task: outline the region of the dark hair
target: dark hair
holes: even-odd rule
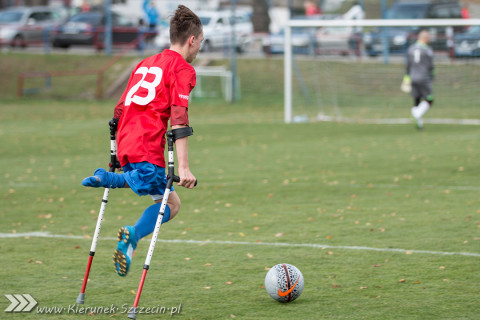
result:
[[[192,11],[184,5],[179,5],[173,16],[170,21],[170,41],[173,45],[179,43],[183,45],[191,35],[197,37],[201,34],[202,30],[202,24],[200,18]]]

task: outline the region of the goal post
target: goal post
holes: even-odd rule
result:
[[[405,123],[410,121],[408,110],[412,103],[410,96],[400,91],[400,85],[405,69],[405,52],[409,45],[415,41],[414,32],[424,28],[431,30],[435,43],[431,42],[435,55],[435,62],[437,73],[434,83],[435,106],[439,106],[434,114],[438,119],[427,119],[426,122],[450,123],[448,119],[453,118],[452,123],[480,124],[480,112],[478,106],[478,97],[480,81],[480,31],[477,40],[463,40],[462,34],[470,28],[480,28],[480,19],[414,19],[402,20],[398,19],[344,20],[340,19],[328,20],[294,20],[288,21],[285,31],[284,54],[284,123],[311,121],[338,121],[386,123]],[[313,53],[305,53],[292,40],[307,32],[315,42]],[[337,46],[342,41],[346,51],[326,51],[334,42]],[[398,30],[409,30],[406,36],[396,35]],[[468,51],[471,41],[479,48]],[[460,108],[461,112],[452,116],[454,108]],[[375,45],[369,44],[377,36]],[[462,56],[462,50],[469,53]]]

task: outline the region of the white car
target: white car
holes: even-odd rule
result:
[[[291,39],[292,51],[295,54],[304,54],[311,55],[315,53],[315,37],[313,28],[304,27],[292,28],[292,35]],[[264,53],[269,54],[284,54],[285,40],[285,29],[281,29],[280,32],[268,35],[262,39],[262,46]]]
[[[203,26],[204,40],[200,50],[203,52],[226,49],[230,48],[230,44],[232,39],[231,11],[200,11],[196,13],[199,17]],[[250,14],[245,11],[237,11],[235,15],[235,40],[237,52],[243,52],[252,41],[253,29],[253,25],[250,18]],[[166,24],[158,27],[158,34],[155,40],[155,44],[158,49],[162,50],[170,46],[169,33],[169,28]]]
[[[352,53],[357,53],[358,55],[360,40],[360,35],[354,32],[354,29],[351,27],[323,27],[317,29],[315,36],[316,40],[316,50],[317,54],[335,54],[348,55]]]
[[[205,52],[215,50],[229,48],[232,40],[232,26],[231,21],[232,15],[231,11],[224,10],[226,11],[201,11],[197,13],[202,22],[204,35],[204,40],[202,44],[201,51]],[[244,11],[236,11],[234,28],[235,32],[235,46],[238,52],[243,52],[252,41],[253,27],[249,13]]]

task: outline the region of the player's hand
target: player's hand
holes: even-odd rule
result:
[[[180,182],[177,184],[180,186],[191,189],[195,186],[196,179],[194,175],[192,174],[188,168],[179,168],[178,171],[180,179]]]

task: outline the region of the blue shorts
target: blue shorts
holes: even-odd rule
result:
[[[167,178],[165,168],[163,168],[148,162],[142,162],[138,163],[128,163],[123,167],[125,179],[132,190],[140,196],[149,195],[151,196],[153,200],[159,200],[163,198],[167,183]],[[173,185],[171,190],[173,191]]]

